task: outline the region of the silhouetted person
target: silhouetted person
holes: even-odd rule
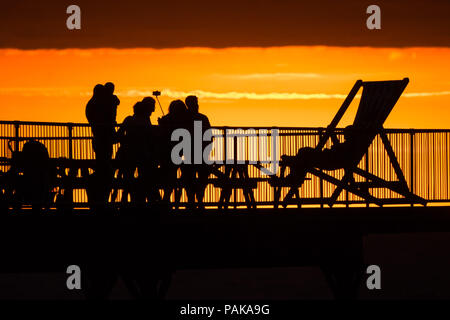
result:
[[[285,198],[287,202],[294,194],[295,188],[304,182],[308,169],[313,168],[318,168],[328,170],[332,170],[340,168],[346,168],[348,159],[354,159],[353,152],[358,152],[354,148],[355,142],[358,138],[358,133],[354,130],[351,124],[344,129],[344,142],[335,141],[330,149],[317,150],[317,149],[309,147],[300,148],[295,156],[288,156],[284,155],[280,158],[286,166],[290,168],[290,174],[286,177],[287,181],[291,183],[293,187],[289,191]]]
[[[108,82],[103,86],[99,84],[94,87],[94,95],[88,103],[86,109],[86,115],[93,132],[94,137],[93,146],[96,153],[96,157],[111,159],[113,147],[113,143],[115,139],[115,131],[117,108],[120,103],[120,101],[114,93],[114,83]]]
[[[175,202],[177,206],[181,194],[181,190],[177,184],[177,173],[179,165],[174,164],[171,154],[173,148],[178,142],[171,141],[172,132],[175,130],[180,128],[189,130],[191,124],[190,115],[184,102],[180,100],[175,100],[170,103],[169,108],[169,113],[161,118],[158,119],[162,138],[161,145],[161,178],[165,183],[163,200],[168,203],[169,202],[172,191],[175,191]]]
[[[113,145],[116,141],[116,133],[115,131],[117,108],[120,102],[118,98],[114,95],[114,84],[108,83],[104,86],[98,83],[94,88],[93,96],[89,101],[86,107],[86,116],[91,127],[93,138],[93,147],[96,159],[95,174],[95,180],[88,191],[89,197],[93,198],[94,202],[105,204],[108,200],[109,193],[111,189],[112,177],[113,172],[111,162],[113,150]]]
[[[16,203],[16,207],[20,208],[23,203],[32,204],[33,212],[38,212],[44,207],[48,207],[52,201],[52,195],[51,190],[56,178],[56,168],[51,164],[47,148],[41,143],[34,140],[30,140],[24,144],[22,151],[14,151],[12,159],[12,164],[8,174],[10,180],[14,187],[14,196]]]
[[[192,165],[188,165],[183,168],[183,177],[186,182],[190,181],[191,183],[187,188],[187,193],[190,204],[191,203],[195,202],[195,196],[197,200],[199,208],[203,208],[203,199],[205,190],[207,186],[207,182],[210,172],[208,164],[203,163],[203,150],[210,142],[202,140],[202,153],[200,156],[202,160],[202,164],[194,164],[194,146],[193,139],[192,142],[191,155]],[[191,134],[191,140],[194,136],[194,122],[197,121],[201,122],[202,128],[201,136],[202,138],[205,131],[211,128],[210,121],[206,115],[199,113],[198,97],[191,95],[186,98],[185,102],[191,118],[191,126],[190,130]]]
[[[156,136],[150,120],[151,115],[155,109],[155,99],[148,97],[134,105],[134,115],[125,118],[117,134],[120,144],[116,157],[119,161],[120,171],[122,175],[125,187],[122,197],[122,202],[126,202],[128,195],[132,189],[132,202],[143,202],[147,199],[159,200],[159,195],[155,188],[154,184],[156,176],[156,157],[155,152]],[[133,182],[136,169],[138,173],[138,183],[133,188],[132,180]]]

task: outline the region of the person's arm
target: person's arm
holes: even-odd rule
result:
[[[126,133],[127,129],[128,125],[129,127],[129,123],[131,119],[131,118],[129,115],[123,122],[120,126],[120,127],[116,134],[116,143],[122,141]]]
[[[113,95],[114,103],[115,107],[116,106],[120,105],[120,101],[118,97],[115,95]]]
[[[116,119],[117,115],[117,107],[120,103],[120,101],[116,95],[113,95],[111,98],[111,102],[109,105],[111,106],[111,110],[109,114],[110,114],[111,118],[110,120],[112,124],[116,125],[117,123]],[[108,111],[109,113],[109,110]]]

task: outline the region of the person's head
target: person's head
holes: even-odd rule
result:
[[[152,112],[153,112],[151,106],[147,103],[145,103],[141,101],[138,101],[133,107],[134,116],[140,118],[148,118],[150,117]]]
[[[93,94],[96,96],[103,94],[105,90],[104,86],[102,84],[98,84],[94,87],[93,92]]]
[[[113,83],[111,82],[106,82],[104,86],[107,93],[112,95],[114,93],[115,87]]]
[[[146,104],[151,111],[152,112],[156,111],[155,110],[155,104],[156,102],[154,98],[150,97],[144,97],[142,101],[142,103]]]
[[[185,103],[181,100],[175,100],[171,102],[169,106],[169,114],[178,115],[184,113],[187,109]]]
[[[195,113],[198,113],[199,107],[198,103],[198,99],[196,96],[192,95],[189,95],[185,100],[186,105],[188,110]]]

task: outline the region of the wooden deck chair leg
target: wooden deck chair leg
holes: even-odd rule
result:
[[[381,132],[380,136],[385,147],[392,165],[400,182],[402,186],[402,192],[397,192],[404,196],[408,199],[414,202],[418,202],[426,206],[426,201],[422,198],[414,194],[410,191],[402,170],[399,164],[396,156],[394,152],[391,144],[385,132]]]
[[[421,204],[426,205],[426,200],[419,196],[418,196],[411,192],[407,188],[406,191],[403,187],[396,185],[388,184],[387,185],[385,180],[378,177],[369,172],[366,171],[359,168],[355,168],[355,173],[365,178],[381,185],[386,183],[386,188],[391,190],[399,194],[405,196],[403,197],[408,198],[417,203]]]
[[[295,193],[297,201],[297,205],[298,209],[300,209],[302,205],[300,196],[299,192],[299,188],[297,188]]]
[[[246,189],[250,200],[250,204],[251,208],[256,209],[256,201],[254,195],[253,189],[249,186],[247,185]],[[246,167],[244,170],[244,168],[242,169],[246,180],[249,181],[249,178],[250,180]]]
[[[278,209],[280,197],[281,195],[281,189],[283,188],[279,187],[274,187],[274,208],[277,209]]]
[[[293,197],[296,193],[298,189],[295,187],[291,187],[286,195],[283,200],[283,207],[286,208],[289,204]]]
[[[352,193],[369,201],[379,206],[382,206],[381,200],[374,197],[369,193],[368,192],[364,192],[352,186],[348,185],[343,188],[345,189]],[[341,185],[341,180],[339,180],[321,171],[314,168],[310,169],[309,168],[309,172],[314,175],[333,184],[338,185],[336,186]],[[331,206],[335,204],[330,202],[329,205]]]
[[[238,171],[239,179],[243,181],[244,183],[243,192],[246,204],[248,209],[250,209],[254,208],[254,200],[253,193],[251,189],[251,188],[244,184],[248,181],[248,175],[245,171],[244,168],[240,167]]]
[[[235,198],[234,208],[238,207],[237,206],[236,204],[237,200],[237,194],[236,196],[237,189],[235,186],[234,188],[230,188],[230,190],[229,196],[227,200],[227,207],[228,207],[230,200],[232,192],[231,191],[232,189],[234,192],[234,200]],[[232,181],[236,181],[237,180],[238,172],[237,168],[234,167],[234,169],[232,169],[232,172],[231,177]]]
[[[342,179],[336,188],[331,196],[329,201],[330,207],[334,204],[344,188],[347,186],[352,179],[353,177],[353,171],[349,170],[346,170],[344,175]]]
[[[250,187],[250,192],[249,194],[251,202],[251,205],[253,209],[256,209],[256,202],[253,191]]]
[[[227,184],[223,185],[222,186],[218,208],[221,209],[227,209],[228,207],[229,200],[231,196],[231,187]],[[224,181],[230,178],[232,173],[230,168],[226,167],[225,168],[225,172],[221,177]]]
[[[221,209],[227,209],[229,204],[229,202],[231,195],[231,188],[225,188],[227,189],[222,189],[221,200],[220,198],[219,207]]]
[[[248,209],[252,209],[256,208],[255,204],[255,200],[254,197],[250,188],[246,188],[244,190],[244,195],[247,206]]]
[[[277,210],[280,203],[281,193],[283,188],[280,186],[276,186],[276,185],[272,188],[274,188],[274,208]],[[281,165],[280,168],[280,177],[276,177],[275,175],[274,179],[275,181],[285,179],[286,166],[285,165]]]
[[[218,204],[218,209],[224,209],[224,207],[226,195],[225,196],[226,190],[222,189],[221,192]]]
[[[407,190],[409,189],[405,178],[399,164],[397,160],[397,158],[394,152],[391,144],[385,132],[383,132],[379,134],[381,138],[386,150],[392,165],[400,182],[406,189]]]
[[[233,189],[230,185],[226,185],[223,190],[224,194],[223,203],[223,209],[228,209]],[[226,169],[226,177],[228,177],[232,180],[235,180],[237,175],[237,174],[236,170],[229,168],[231,169]],[[236,189],[233,190],[236,192]]]

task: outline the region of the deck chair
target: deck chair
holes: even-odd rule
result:
[[[383,127],[385,121],[408,84],[409,78],[401,80],[389,81],[373,81],[365,82],[358,80],[355,84],[332,121],[319,141],[316,150],[322,150],[329,138],[334,143],[338,142],[336,128],[352,101],[361,87],[363,88],[359,106],[353,124],[353,129],[357,131],[359,135],[352,154],[344,168],[344,175],[340,180],[326,173],[320,168],[308,168],[307,172],[335,185],[336,188],[327,202],[330,207],[334,205],[343,190],[350,192],[366,200],[366,203],[373,203],[381,206],[388,202],[384,199],[376,198],[370,194],[369,188],[387,188],[403,196],[403,202],[412,204],[417,203],[426,205],[426,201],[410,191],[393,149]],[[358,167],[360,162],[377,135],[379,135],[397,177],[396,181],[388,181]],[[301,187],[302,181],[296,186],[292,186],[288,193],[288,198],[284,199],[284,203],[289,203],[294,195],[299,196],[298,191],[291,188]],[[355,183],[355,175],[361,176],[367,181]]]

